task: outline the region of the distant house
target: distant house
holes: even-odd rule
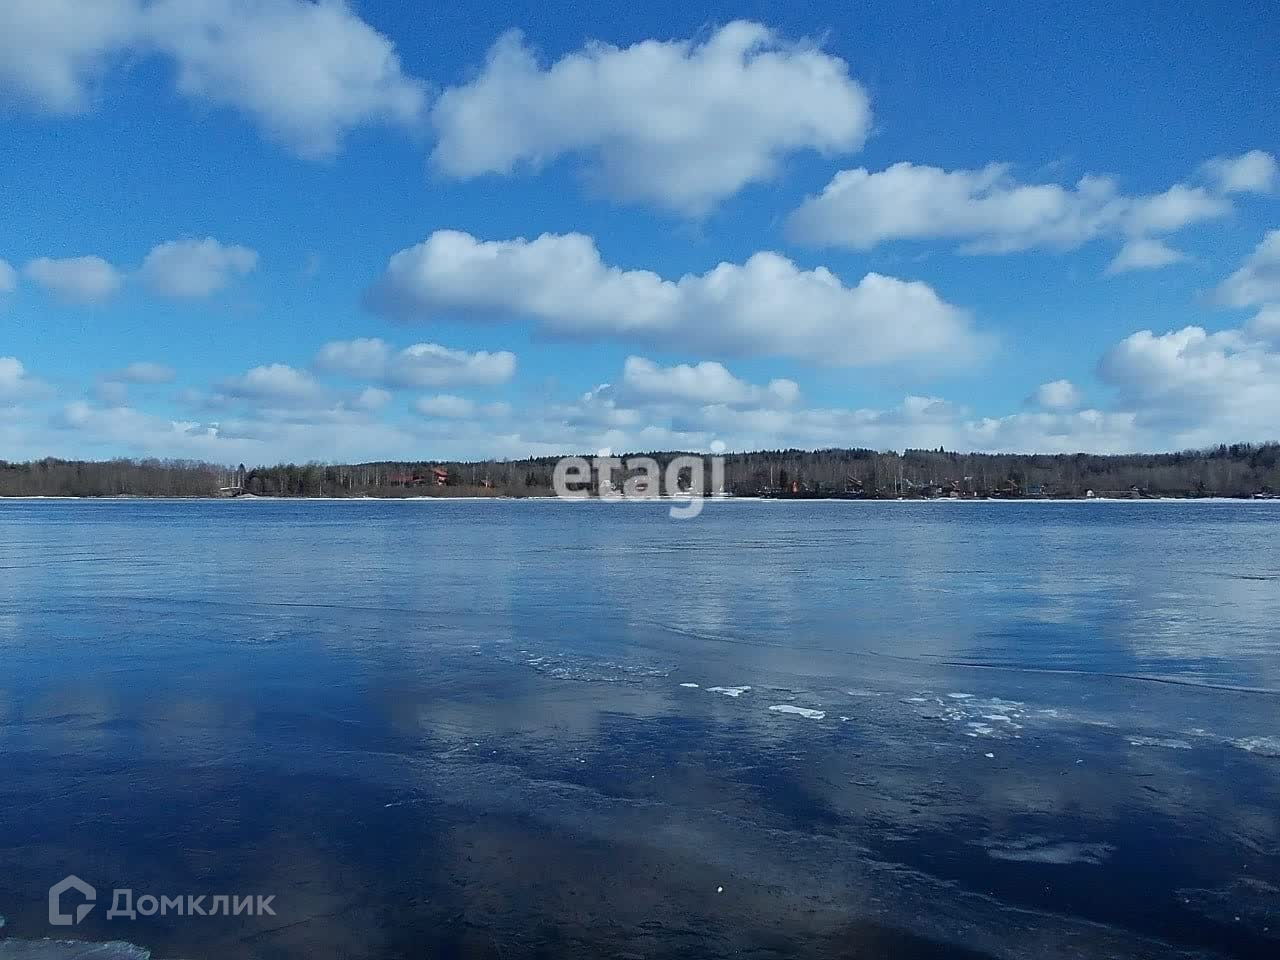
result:
[[[436,486],[444,486],[448,484],[448,472],[445,468],[439,467],[433,467],[431,472],[433,481]]]
[[[1021,489],[1018,483],[1011,479],[1006,479],[997,483],[995,488],[994,495],[998,497],[1009,498],[1017,497],[1021,495]]]

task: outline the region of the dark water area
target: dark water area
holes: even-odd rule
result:
[[[710,502],[699,519],[674,522],[659,503],[0,501],[0,957],[187,958],[696,958],[1277,957],[1280,936],[1280,503],[1007,503]],[[158,897],[271,895],[274,914],[108,917],[115,888]],[[49,925],[48,889],[70,874],[96,888],[95,907],[74,927]]]

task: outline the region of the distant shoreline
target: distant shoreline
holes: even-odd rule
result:
[[[147,496],[127,495],[89,496],[0,495],[0,502],[12,501],[113,502],[225,502],[308,503],[411,503],[518,502],[529,501],[575,503],[635,504],[644,503],[684,503],[694,498],[664,495],[659,497],[637,498],[620,497],[607,499],[598,497],[568,498],[554,495],[502,496],[322,497],[248,495],[235,497],[197,496]],[[707,503],[747,502],[752,503],[961,504],[1164,503],[1280,503],[1280,497],[1037,497],[901,498],[710,496],[700,498]]]

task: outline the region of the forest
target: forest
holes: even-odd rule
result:
[[[1034,455],[955,453],[940,449],[881,452],[863,449],[779,450],[725,454],[723,489],[714,489],[709,471],[701,487],[708,493],[787,498],[903,498],[1268,497],[1280,494],[1280,443],[1227,445],[1176,453],[1112,455]],[[23,463],[0,462],[0,496],[89,497],[283,497],[550,496],[556,457],[521,460],[386,462],[355,464],[290,464],[245,468],[178,460],[113,460],[96,462],[49,459]],[[647,452],[664,468],[679,452]]]

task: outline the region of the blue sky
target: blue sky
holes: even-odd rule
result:
[[[371,0],[16,0],[0,9],[0,184],[0,457],[143,455],[234,462],[504,456],[598,450],[767,446],[1131,451],[1277,439],[1273,413],[1280,405],[1280,122],[1273,93],[1280,78],[1280,13],[1274,4],[1168,4],[1153,18],[1137,5],[988,3],[613,5],[506,4],[431,11]]]

